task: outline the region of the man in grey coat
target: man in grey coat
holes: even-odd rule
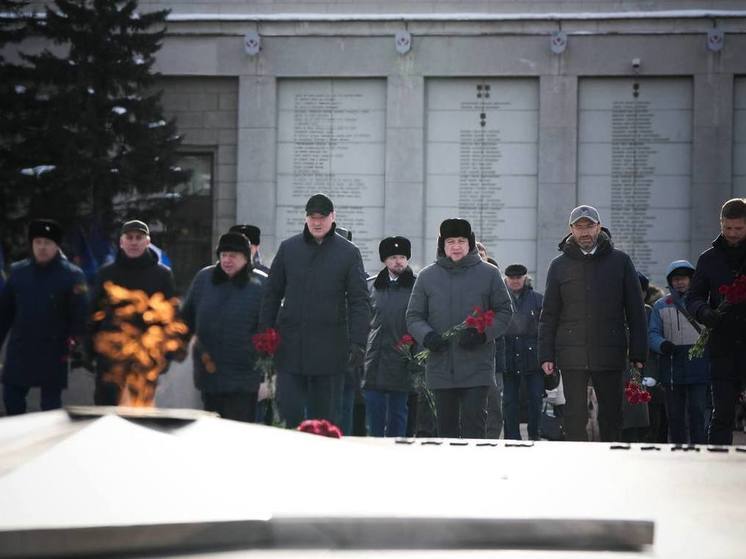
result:
[[[588,416],[587,385],[591,378],[598,401],[599,425],[602,442],[620,441],[622,427],[623,373],[629,364],[641,370],[647,355],[647,332],[646,317],[637,273],[629,256],[613,246],[609,232],[602,228],[598,211],[591,206],[583,205],[572,210],[569,221],[570,232],[560,244],[561,254],[552,261],[548,270],[543,306],[539,323],[539,360],[545,374],[549,375],[561,368],[566,400],[564,420],[567,441],[587,441],[586,426]]]
[[[260,315],[261,330],[266,327],[277,327],[281,340],[276,356],[277,376],[277,397],[280,413],[288,428],[294,428],[305,419],[325,419],[338,423],[337,409],[347,367],[361,367],[363,360],[369,324],[369,297],[361,255],[357,247],[335,232],[335,213],[332,201],[326,195],[318,193],[310,197],[306,205],[306,222],[303,232],[282,242],[273,260]]]
[[[497,268],[481,260],[477,251],[475,239],[468,221],[461,219],[447,219],[440,224],[437,261],[422,270],[415,283],[406,316],[408,329],[417,341],[431,352],[426,364],[427,386],[434,392],[439,435],[443,437],[484,438],[486,425],[486,410],[488,387],[495,384],[495,338],[503,335],[512,315],[510,298]],[[441,334],[463,322],[476,308],[495,311],[494,322],[481,333],[475,328],[467,328],[449,340]]]

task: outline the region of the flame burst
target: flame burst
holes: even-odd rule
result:
[[[127,289],[110,282],[105,282],[104,287],[110,312],[100,311],[94,314],[93,320],[100,321],[109,318],[108,329],[95,334],[94,343],[96,351],[111,361],[111,366],[104,376],[104,380],[119,385],[121,393],[119,406],[153,407],[158,376],[168,365],[167,355],[183,351],[187,326],[175,317],[179,303],[176,298],[167,300],[161,292],[149,297],[144,291]]]

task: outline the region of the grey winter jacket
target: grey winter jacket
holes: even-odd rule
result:
[[[366,346],[370,315],[368,290],[360,250],[353,244],[336,233],[334,224],[320,245],[315,241],[306,226],[303,232],[282,242],[271,265],[268,285],[262,305],[260,323],[262,327],[277,327],[281,338],[276,360],[278,371],[292,374],[319,375],[344,374],[347,369],[350,346],[355,343],[362,351]]]
[[[485,330],[486,343],[473,349],[465,349],[458,346],[458,336],[451,339],[447,348],[431,354],[426,365],[427,386],[431,389],[463,388],[495,385],[495,338],[503,335],[512,315],[511,300],[498,269],[490,264],[481,261],[475,249],[456,263],[441,253],[436,262],[423,269],[416,280],[407,310],[406,318],[409,331],[420,345],[430,331],[441,333],[465,320],[477,306],[485,310],[491,309],[496,313],[493,324]]]
[[[407,333],[405,314],[416,277],[408,266],[394,283],[389,280],[388,270],[385,268],[372,280],[371,295],[372,317],[365,362],[364,388],[378,390],[410,391],[413,387],[413,365],[395,347],[403,335]],[[416,353],[418,348],[414,347],[411,352]]]
[[[266,274],[257,270],[251,271],[249,265],[230,279],[217,264],[200,270],[192,282],[182,307],[182,318],[197,338],[194,351],[195,382],[199,390],[210,393],[256,392],[261,381],[261,372],[255,369],[256,354],[251,339],[257,332],[259,312]],[[205,366],[205,353],[215,365],[215,372],[209,372]]]
[[[554,362],[558,368],[569,370],[626,370],[629,361],[645,362],[648,350],[646,316],[638,276],[628,255],[614,248],[610,236],[604,230],[599,235],[595,254],[585,256],[572,237],[568,235],[560,244],[561,255],[553,259],[548,271],[542,311],[539,324],[539,363]],[[629,329],[629,354],[628,354],[627,329]]]

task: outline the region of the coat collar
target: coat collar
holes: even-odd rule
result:
[[[308,228],[307,224],[304,224],[303,237],[306,242],[315,242],[315,238],[311,234]],[[336,222],[332,222],[331,230],[324,236],[324,240],[321,242],[325,242],[331,238],[335,235],[336,227]]]
[[[238,287],[243,288],[249,280],[249,277],[252,269],[250,264],[248,264],[241,269],[232,279],[222,269],[218,262],[214,268],[212,274],[212,283],[215,285],[219,285],[226,282],[231,282]]]
[[[602,227],[597,240],[597,249],[593,255],[585,255],[570,233],[559,243],[559,250],[571,257],[577,259],[596,259],[612,251],[614,247],[610,232],[607,228]]]
[[[465,256],[457,262],[452,261],[449,257],[443,255],[438,257],[436,261],[437,264],[446,269],[452,270],[474,266],[482,262],[482,261],[475,247]]]
[[[402,272],[397,281],[398,285],[405,288],[410,288],[414,285],[415,277],[413,272],[409,266]],[[389,279],[388,269],[384,267],[377,275],[373,285],[377,289],[387,289],[391,283]]]

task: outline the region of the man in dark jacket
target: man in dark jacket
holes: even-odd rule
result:
[[[515,310],[504,337],[505,343],[505,372],[503,376],[503,406],[505,430],[505,439],[521,439],[519,418],[521,405],[520,394],[521,384],[524,387],[528,406],[528,435],[530,440],[539,440],[539,423],[544,392],[544,376],[539,366],[537,344],[538,322],[542,306],[543,296],[533,290],[527,275],[527,267],[521,264],[511,264],[505,270],[506,282]]]
[[[481,260],[477,251],[475,238],[468,221],[461,219],[447,219],[440,224],[437,261],[421,271],[415,283],[406,316],[409,331],[418,342],[431,352],[426,363],[427,387],[434,391],[439,436],[453,438],[484,438],[486,429],[486,411],[488,387],[495,385],[495,339],[504,333],[512,313],[509,295],[496,267]],[[449,338],[442,336],[445,332],[462,323],[474,311],[475,307],[495,312],[493,323],[481,332],[474,327],[466,328],[456,336]]]
[[[150,247],[150,238],[148,225],[139,220],[132,220],[124,223],[121,229],[118,252],[114,261],[100,268],[97,274],[91,299],[92,304],[91,317],[103,312],[104,318],[93,321],[90,326],[91,341],[95,343],[95,337],[100,332],[113,330],[111,316],[114,310],[106,294],[105,285],[108,282],[126,289],[143,291],[150,298],[156,293],[162,293],[166,299],[171,299],[176,294],[171,270],[159,263],[157,254]],[[118,405],[121,394],[121,386],[107,377],[113,363],[111,356],[96,354],[96,384],[94,400],[97,405]]]
[[[31,387],[41,387],[41,410],[61,408],[61,392],[67,385],[69,352],[72,340],[84,335],[87,304],[87,286],[83,272],[62,256],[59,246],[64,232],[57,223],[51,220],[38,219],[31,222],[28,234],[32,253],[30,257],[14,264],[7,282],[0,293],[0,347],[9,331],[10,336],[2,378],[5,409],[8,415],[24,414],[26,410],[26,397]]]
[[[721,209],[721,232],[710,248],[700,255],[690,288],[686,295],[686,305],[689,312],[696,320],[711,329],[707,347],[711,361],[712,389],[714,407],[708,439],[711,444],[731,444],[736,402],[746,376],[746,303],[721,308],[723,297],[719,290],[723,286],[730,285],[739,276],[746,274],[746,199],[735,198],[726,202]]]
[[[289,428],[294,428],[306,418],[331,420],[338,423],[337,409],[347,367],[359,367],[363,361],[369,323],[369,297],[361,255],[358,248],[335,232],[335,213],[332,201],[322,193],[310,197],[306,205],[306,222],[303,232],[282,242],[273,260],[267,289],[263,300],[260,318],[261,327],[277,327],[281,340],[276,357],[277,371],[277,397],[280,413]]]
[[[561,255],[553,259],[548,271],[543,306],[539,324],[539,359],[545,374],[553,374],[557,368],[562,372],[566,400],[565,413],[565,428],[568,441],[587,441],[586,426],[588,417],[587,394],[588,380],[592,380],[598,401],[599,425],[602,441],[620,441],[622,422],[623,372],[629,365],[642,369],[647,353],[647,333],[645,312],[637,273],[629,256],[613,247],[610,235],[601,225],[598,210],[584,204],[571,211],[569,222],[571,231],[560,244]]]
[[[251,338],[257,331],[260,306],[267,275],[260,270],[253,270],[250,262],[251,253],[248,239],[242,233],[230,232],[220,237],[217,249],[218,263],[200,270],[195,277],[186,296],[182,309],[182,318],[196,338],[194,366],[196,386],[202,393],[205,410],[217,412],[224,418],[247,422],[256,422],[257,393],[262,379],[261,372],[255,368],[256,354]]]
[[[369,435],[379,437],[402,437],[406,435],[408,414],[407,399],[413,385],[411,365],[396,347],[407,331],[405,313],[416,277],[408,264],[411,254],[411,242],[404,237],[394,236],[383,239],[379,245],[379,256],[385,266],[377,275],[368,280],[372,282],[371,294],[372,318],[365,361],[364,380],[364,394]]]
[[[259,271],[268,274],[270,269],[262,263],[260,250],[261,232],[260,228],[254,225],[244,224],[238,224],[231,227],[229,232],[237,232],[243,234],[250,241],[251,254],[250,263],[252,267],[252,270]]]

